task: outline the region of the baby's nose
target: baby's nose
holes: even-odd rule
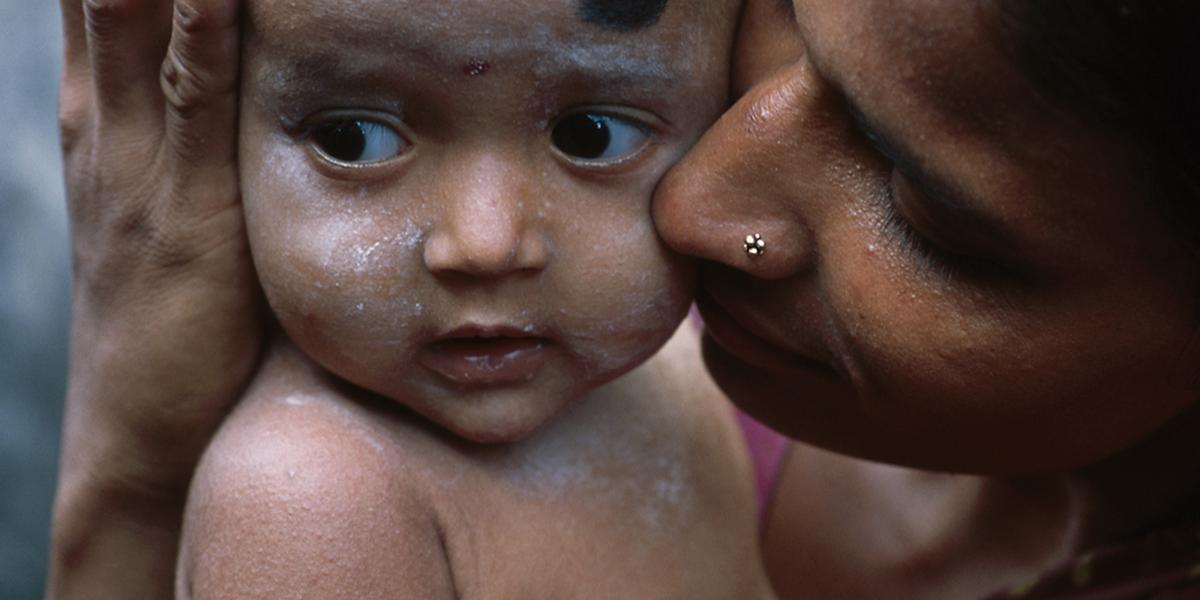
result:
[[[470,180],[453,185],[444,205],[444,211],[425,241],[423,257],[427,269],[435,275],[458,274],[484,278],[502,277],[513,273],[543,270],[549,259],[548,244],[536,219],[537,211],[525,198],[535,186],[526,185],[517,168],[494,160],[483,160],[470,171],[475,175]]]

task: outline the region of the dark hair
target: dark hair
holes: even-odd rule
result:
[[[1036,87],[1051,99],[1082,110],[1086,116],[1124,135],[1145,152],[1154,193],[1162,198],[1169,221],[1178,225],[1194,256],[1200,259],[1200,53],[1200,3],[1196,0],[999,0],[1008,33],[1017,62]]]

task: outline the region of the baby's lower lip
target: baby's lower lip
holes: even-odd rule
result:
[[[517,337],[465,337],[440,340],[424,347],[417,360],[425,367],[453,382],[466,385],[500,385],[529,382],[533,379],[546,361],[546,340],[539,338]]]

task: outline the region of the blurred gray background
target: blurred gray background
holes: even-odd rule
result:
[[[45,577],[48,530],[56,467],[65,369],[68,296],[68,254],[62,177],[56,127],[57,79],[61,57],[58,3],[48,0],[0,0],[0,127],[5,131],[0,146],[0,600],[41,598]]]

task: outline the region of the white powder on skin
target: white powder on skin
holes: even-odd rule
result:
[[[318,410],[326,413],[374,450],[378,452],[384,452],[384,445],[379,437],[380,432],[370,425],[363,415],[352,410],[348,404],[325,394],[313,394],[302,392],[294,392],[274,399],[274,403],[291,408],[306,410]],[[287,474],[291,477],[295,477],[297,470],[293,469]]]
[[[607,430],[603,427],[581,431],[574,429],[567,432],[548,431],[544,437],[508,457],[513,489],[538,498],[564,496],[589,498],[603,506],[626,506],[636,515],[641,526],[651,529],[674,527],[687,520],[694,500],[690,489],[694,484],[689,473],[686,444],[679,435],[636,424],[621,424],[622,430]],[[603,403],[608,399],[596,396],[592,401]]]

